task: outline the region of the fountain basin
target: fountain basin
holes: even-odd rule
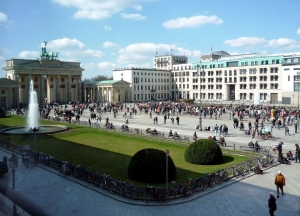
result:
[[[39,130],[36,131],[36,134],[49,134],[56,133],[64,131],[68,129],[68,127],[60,125],[41,125],[43,126],[39,126]],[[34,132],[27,127],[21,127],[17,126],[19,127],[8,127],[0,130],[0,133],[9,134],[33,134]]]

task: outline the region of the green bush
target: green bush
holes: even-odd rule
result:
[[[128,166],[128,176],[133,180],[141,182],[152,183],[164,183],[166,180],[166,154],[164,151],[148,148],[150,149],[143,149],[137,152],[132,158]],[[168,180],[171,181],[176,179],[176,168],[174,163],[171,157],[169,155],[168,160]]]
[[[5,109],[4,111],[1,107],[0,110],[0,118],[5,118],[6,116]]]
[[[222,163],[223,155],[222,157],[222,152],[220,148],[213,140],[205,139],[200,139],[188,146],[186,150],[184,155],[185,161],[194,164],[209,165],[218,164]]]

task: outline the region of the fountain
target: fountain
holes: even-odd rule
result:
[[[30,88],[29,97],[30,98],[29,103],[29,107],[27,121],[27,126],[29,129],[32,128],[38,128],[39,126],[38,118],[39,112],[39,107],[37,98],[37,94],[36,91],[34,91],[33,81],[31,80],[30,84]]]
[[[30,84],[29,101],[29,107],[27,118],[26,127],[13,127],[5,128],[0,130],[0,133],[13,134],[30,134],[34,133],[43,134],[47,134],[60,132],[68,129],[68,127],[59,125],[39,125],[39,106],[37,97],[37,93],[34,89],[33,81],[31,80]]]

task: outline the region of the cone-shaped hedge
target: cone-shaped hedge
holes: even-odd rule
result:
[[[137,152],[132,158],[128,166],[128,176],[133,180],[141,182],[152,183],[164,183],[166,180],[166,154],[164,151],[148,148],[150,149],[143,149]],[[174,163],[171,157],[169,155],[168,160],[168,180],[170,181],[176,179],[176,168]]]
[[[188,162],[194,164],[209,165],[218,164],[222,163],[222,158],[223,158],[221,149],[220,148],[213,140],[205,139],[199,139],[187,147],[184,157],[187,163]]]

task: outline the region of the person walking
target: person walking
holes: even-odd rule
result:
[[[269,197],[268,202],[269,212],[270,216],[274,216],[274,213],[277,209],[276,199],[274,194],[272,191],[270,194],[270,199]]]
[[[216,138],[218,135],[219,125],[218,127],[217,123],[214,128]]]
[[[278,155],[279,156],[280,156],[282,152],[282,148],[283,142],[281,142],[277,145]]]
[[[176,120],[178,126],[179,124],[179,117],[177,115]]]
[[[295,157],[295,163],[297,163],[297,159],[298,160],[300,164],[300,149],[298,144],[295,144],[296,148]]]
[[[289,131],[289,129],[287,125],[285,125],[285,135],[286,135],[290,136]]]
[[[285,187],[285,178],[283,174],[279,171],[278,172],[278,173],[275,177],[275,184],[277,187],[277,198],[279,198],[279,188],[281,191],[282,195],[284,195],[283,188],[284,185]]]

